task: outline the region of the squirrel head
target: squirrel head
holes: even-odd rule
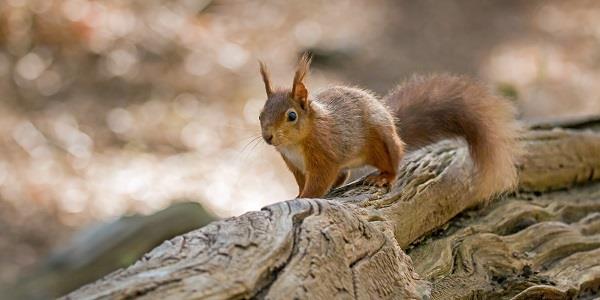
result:
[[[308,54],[304,54],[299,61],[291,89],[283,89],[273,90],[271,84],[268,72],[264,63],[260,62],[260,70],[267,94],[267,99],[259,117],[263,137],[266,142],[277,147],[291,145],[301,142],[303,138],[307,136],[310,128],[310,121],[312,117],[312,113],[308,96],[308,92],[303,82],[308,71],[311,59]]]

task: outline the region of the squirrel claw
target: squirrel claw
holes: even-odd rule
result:
[[[390,179],[385,175],[382,174],[378,175],[371,175],[366,177],[365,180],[366,184],[370,186],[385,187],[390,185]]]

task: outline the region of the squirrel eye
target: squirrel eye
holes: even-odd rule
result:
[[[287,115],[288,121],[292,122],[296,120],[297,119],[297,115],[296,112],[293,111],[289,111]]]

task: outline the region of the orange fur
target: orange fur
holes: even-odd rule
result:
[[[400,86],[389,94],[381,101],[370,92],[356,88],[340,86],[328,88],[310,97],[304,83],[310,65],[310,57],[304,54],[299,62],[291,89],[273,90],[265,66],[261,62],[261,72],[268,97],[260,116],[263,137],[280,152],[287,166],[294,175],[299,187],[299,197],[322,197],[333,187],[340,185],[346,179],[349,168],[370,165],[380,170],[379,174],[367,178],[368,183],[380,186],[392,184],[396,179],[397,171],[405,148],[412,150],[444,138],[463,137],[468,142],[471,154],[477,166],[479,175],[477,192],[486,197],[512,187],[516,180],[515,162],[517,153],[516,132],[512,106],[506,101],[492,95],[479,84],[461,77],[442,75],[416,78]]]
[[[263,61],[259,61],[260,71],[265,87],[266,93],[269,97],[270,96],[273,94],[272,86],[271,88],[270,77],[266,66]]]
[[[397,129],[408,149],[412,150],[445,138],[462,137],[468,144],[471,156],[477,167],[477,174],[475,190],[480,196],[488,199],[495,194],[514,188],[517,181],[516,161],[521,151],[517,139],[519,127],[514,117],[515,111],[510,102],[492,94],[485,86],[467,77],[440,74],[431,76],[417,76],[402,84],[388,94],[383,100],[389,106],[397,120]]]

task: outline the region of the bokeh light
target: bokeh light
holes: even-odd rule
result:
[[[295,181],[276,152],[261,140],[258,116],[266,97],[257,69],[258,58],[269,64],[276,87],[290,84],[297,55],[306,49],[315,52],[315,65],[309,79],[310,92],[327,85],[342,83],[370,88],[381,94],[413,73],[450,72],[480,76],[494,88],[500,85],[512,87],[522,119],[600,113],[598,54],[600,50],[600,5],[589,1],[550,2],[538,1],[495,3],[487,1],[422,1],[360,0],[283,2],[279,1],[141,0],[113,1],[69,0],[7,0],[0,3],[0,234],[4,227],[9,234],[0,235],[0,284],[14,280],[21,269],[34,263],[60,241],[87,225],[133,213],[153,213],[181,199],[201,202],[220,217],[238,215],[297,195]]]

